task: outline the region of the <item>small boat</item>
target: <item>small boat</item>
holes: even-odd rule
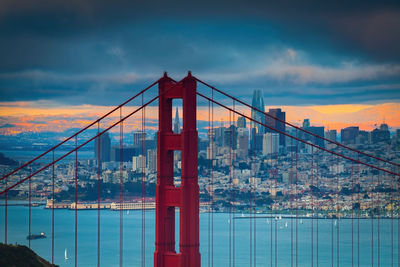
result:
[[[67,248],[65,248],[65,255],[64,256],[65,260],[68,260],[69,259],[67,255]]]
[[[242,212],[241,217],[245,217],[243,213]]]
[[[275,215],[275,221],[279,220],[278,219],[277,215],[276,217]]]
[[[285,228],[288,228],[288,223],[286,221],[285,226]]]
[[[31,234],[26,237],[28,240],[42,239],[46,238],[46,236],[44,232],[41,232],[39,235],[35,234]]]
[[[336,228],[337,224],[337,220],[334,221],[334,225]]]
[[[229,218],[228,220],[228,224],[232,223],[231,222]]]
[[[300,220],[300,224],[303,224],[303,222],[301,218]]]
[[[280,216],[279,214],[279,220],[283,219],[282,218],[281,214]]]
[[[270,223],[268,218],[267,220],[267,224],[269,224]]]
[[[129,211],[128,209],[126,214],[129,215]]]

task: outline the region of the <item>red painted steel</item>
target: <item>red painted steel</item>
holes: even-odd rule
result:
[[[199,192],[197,167],[198,163],[198,136],[196,124],[196,79],[189,73],[178,86],[165,72],[163,79],[159,79],[159,130],[157,134],[157,175],[156,198],[156,237],[154,259],[154,266],[161,267],[200,267],[199,240]],[[172,102],[173,98],[181,98],[183,103],[183,127],[180,134],[172,134]],[[173,155],[174,149],[180,149],[182,157],[181,186],[175,188],[173,173]],[[180,233],[179,252],[175,252],[175,207],[180,207]],[[172,143],[176,144],[176,139],[180,139],[180,146],[168,145]]]

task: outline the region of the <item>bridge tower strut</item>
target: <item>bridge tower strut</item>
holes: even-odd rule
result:
[[[156,235],[154,259],[154,267],[200,267],[199,238],[199,197],[198,174],[198,134],[196,124],[196,80],[190,73],[178,84],[168,77],[166,73],[159,83],[159,130],[157,134],[157,174],[156,197]],[[172,128],[172,99],[182,99],[183,107],[183,128],[179,134],[173,133]],[[181,187],[174,187],[174,166],[173,155],[175,150],[181,150]],[[175,207],[180,207],[179,252],[175,252]]]

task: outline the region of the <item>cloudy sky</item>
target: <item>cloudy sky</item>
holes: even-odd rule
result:
[[[56,109],[62,114],[67,115],[66,109],[73,110],[90,107],[95,111],[97,106],[106,107],[118,104],[158,78],[165,71],[178,80],[190,69],[195,76],[250,103],[252,89],[263,89],[265,106],[285,106],[289,110],[302,110],[329,105],[329,113],[321,112],[322,108],[312,109],[320,114],[330,114],[337,107],[348,107],[348,113],[353,113],[355,122],[361,122],[361,117],[355,116],[354,105],[377,110],[377,121],[388,120],[395,127],[400,127],[400,85],[400,5],[398,1],[291,1],[244,1],[240,0],[220,1],[108,1],[0,0],[0,125],[1,129],[8,128],[17,117],[45,115],[51,109],[53,116]],[[392,113],[393,121],[386,118],[379,106]],[[319,119],[318,123],[323,124],[325,119]]]

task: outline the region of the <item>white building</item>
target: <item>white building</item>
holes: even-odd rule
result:
[[[264,156],[269,155],[273,153],[277,153],[279,150],[279,134],[277,133],[272,133],[268,132],[263,135],[263,144],[262,148],[263,154]]]
[[[137,156],[133,156],[132,159],[132,171],[137,172],[141,172],[141,173],[145,172],[146,166],[146,157],[142,156],[144,155],[141,155]]]

